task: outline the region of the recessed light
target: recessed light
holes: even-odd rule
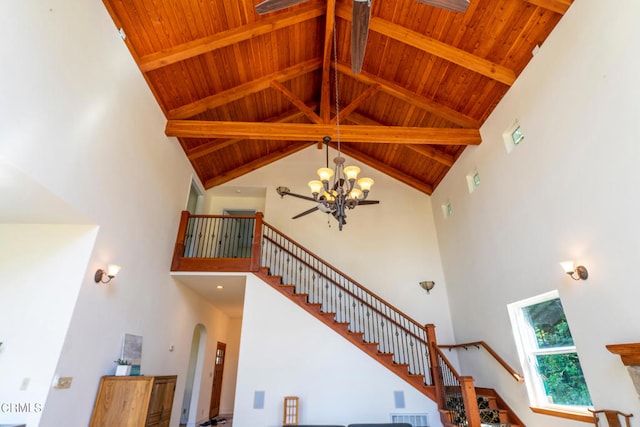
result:
[[[217,285],[217,287],[215,288],[219,289],[223,289],[223,286],[221,285]]]

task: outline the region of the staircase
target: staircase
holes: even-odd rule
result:
[[[270,275],[268,267],[262,267],[255,274],[309,313],[320,320],[336,332],[356,346],[431,399],[435,399],[435,389],[433,385],[428,385],[430,380],[428,373],[412,373],[410,368],[411,364],[406,362],[396,362],[394,353],[379,351],[380,342],[365,340],[365,331],[353,331],[349,322],[345,321],[336,321],[336,312],[323,311],[323,304],[316,302],[310,302],[309,293],[297,293],[295,285],[282,283],[282,276]]]
[[[475,388],[477,399],[476,399],[480,418],[481,426],[502,427],[514,427],[523,425],[521,422],[510,409],[504,409],[506,405],[493,389],[481,388]],[[462,396],[450,395],[447,399],[446,408],[460,408],[458,409],[440,409],[441,419],[445,427],[465,425],[464,426],[468,425],[464,409]]]
[[[472,377],[459,376],[437,345],[434,325],[423,326],[263,221],[261,213],[251,217],[232,217],[193,215],[183,212],[172,263],[172,271],[238,271],[251,272],[363,351],[423,394],[438,403],[442,422],[445,427],[454,426],[478,427],[482,426],[519,427],[524,425],[493,389],[475,388]],[[253,235],[246,235],[247,223],[254,229]],[[239,255],[233,256],[233,248],[243,248]],[[246,231],[235,232],[235,227]]]

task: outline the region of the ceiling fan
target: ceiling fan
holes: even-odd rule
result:
[[[317,200],[312,197],[302,195],[294,193],[292,193],[288,187],[281,186],[276,188],[277,193],[282,197],[286,195],[310,201],[315,203],[317,205],[292,217],[292,219],[297,219],[301,217],[317,211],[330,214],[342,225],[346,224],[346,215],[343,214],[340,218],[340,213],[338,209],[332,208],[323,203],[326,199],[326,195],[319,196]],[[359,200],[356,206],[379,204],[379,200]],[[348,208],[352,210],[352,207]]]
[[[367,41],[371,11],[371,0],[352,0],[352,5],[353,9],[352,16],[351,55],[352,72],[357,75],[362,68]],[[265,0],[255,6],[258,14],[264,14],[284,9],[305,2],[309,0]],[[469,4],[469,0],[416,0],[417,2],[431,6],[457,12],[465,12]]]
[[[314,202],[315,206],[292,217],[292,219],[296,219],[319,210],[324,213],[331,214],[338,222],[340,232],[346,223],[346,211],[354,209],[358,206],[365,205],[379,204],[379,200],[371,200],[367,198],[374,183],[373,179],[365,177],[358,179],[360,168],[356,166],[345,167],[345,158],[341,156],[339,139],[337,144],[338,156],[333,159],[335,166],[333,170],[328,167],[330,136],[324,136],[323,141],[326,147],[326,167],[317,170],[320,180],[312,180],[308,184],[313,197],[293,193],[286,186],[280,186],[275,189],[282,198],[286,195]]]

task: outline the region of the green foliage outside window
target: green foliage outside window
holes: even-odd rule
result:
[[[542,349],[569,346],[573,346],[574,344],[560,299],[554,299],[522,308],[526,319],[533,328],[535,332],[538,348]]]
[[[552,400],[550,403],[562,405],[589,406],[592,404],[578,357],[577,353],[563,353],[565,354],[542,355],[538,355],[537,358],[539,373],[543,381],[546,393]]]
[[[564,405],[591,406],[591,400],[577,354],[574,347],[574,343],[560,299],[556,298],[522,308],[525,319],[534,331],[537,348],[544,351],[536,355],[538,371],[543,383],[546,394],[554,404]],[[543,350],[571,347],[571,350],[549,354]]]

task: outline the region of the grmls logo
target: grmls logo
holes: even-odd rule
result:
[[[4,402],[0,404],[0,413],[40,413],[42,410],[42,403],[32,403],[28,402],[16,403],[12,402],[10,403]]]

